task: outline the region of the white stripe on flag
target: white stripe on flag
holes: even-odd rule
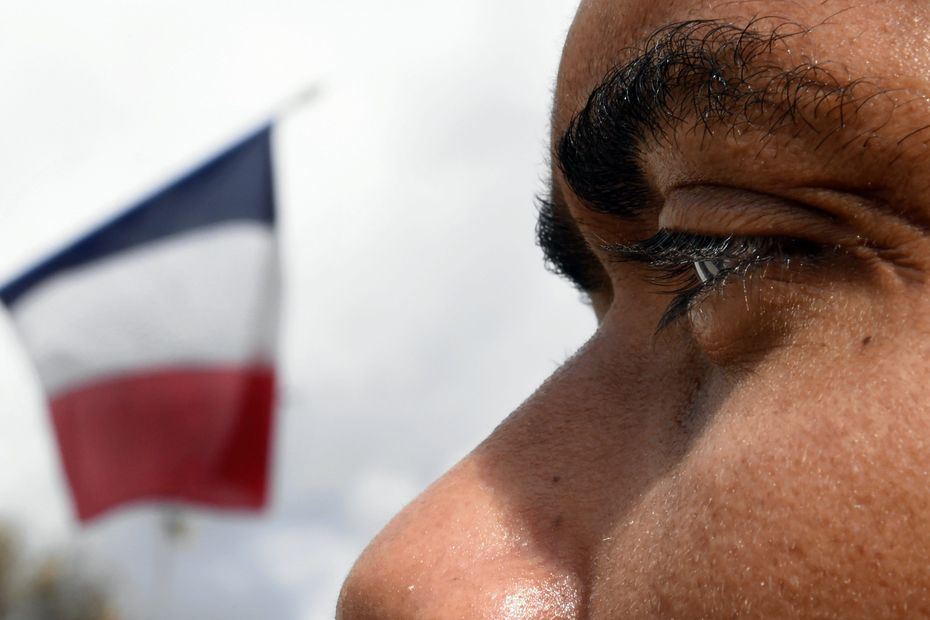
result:
[[[178,235],[117,254],[81,268],[61,273],[28,293],[13,306],[12,317],[35,362],[42,383],[49,396],[90,381],[149,369],[239,364],[270,359],[274,345],[278,275],[276,250],[272,228],[255,222],[230,222]]]

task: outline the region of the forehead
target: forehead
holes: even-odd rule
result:
[[[611,69],[633,57],[643,49],[652,34],[670,24],[699,19],[713,19],[763,31],[789,26],[808,30],[808,35],[793,39],[790,52],[798,57],[798,62],[819,63],[841,68],[846,73],[866,79],[873,79],[914,92],[930,92],[930,3],[925,0],[882,0],[864,3],[854,0],[582,0],[567,40],[560,68],[553,119],[554,136],[560,135],[572,117],[582,108],[590,93]]]

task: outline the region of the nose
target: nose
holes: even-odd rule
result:
[[[371,544],[357,563],[344,586],[337,617],[343,620],[437,618],[500,618],[515,619],[578,618],[584,584],[576,558],[556,534],[559,524],[551,517],[547,533],[540,513],[519,514],[507,496],[509,492],[482,473],[481,457],[476,452],[452,470],[397,516]]]
[[[616,527],[646,485],[670,465],[677,442],[669,439],[681,429],[667,413],[680,408],[684,394],[668,387],[667,375],[680,365],[659,358],[651,344],[624,347],[624,355],[617,356],[617,339],[602,330],[482,444],[397,516],[375,539],[356,564],[343,587],[337,616],[342,620],[439,618],[568,619],[585,618],[600,556]]]

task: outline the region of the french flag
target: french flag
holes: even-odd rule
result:
[[[79,520],[87,521],[123,504],[146,501],[207,505],[211,507],[256,510],[267,503],[275,389],[274,357],[280,268],[275,237],[275,207],[270,127],[265,127],[10,282],[0,292],[47,396],[63,465]]]

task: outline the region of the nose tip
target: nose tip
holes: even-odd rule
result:
[[[336,616],[341,620],[441,618],[486,618],[519,620],[558,619],[572,620],[582,617],[583,583],[572,558],[560,556],[560,549],[571,547],[560,542],[560,533],[540,529],[541,514],[518,514],[508,505],[502,493],[481,477],[475,462],[481,458],[472,456],[443,477],[395,518],[361,555],[343,587]]]

